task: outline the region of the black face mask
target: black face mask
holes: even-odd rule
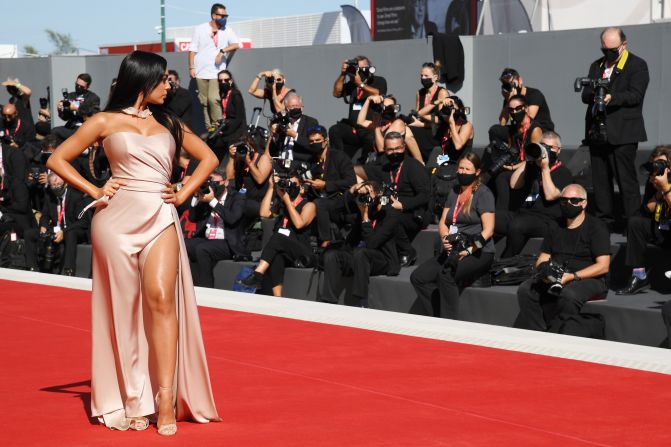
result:
[[[524,119],[526,112],[522,110],[518,112],[512,113],[510,115],[511,122],[516,125],[517,125],[521,124]]]
[[[560,210],[563,217],[569,219],[573,219],[577,217],[583,210],[583,208],[579,206],[575,206],[568,203],[560,203]]]
[[[309,151],[313,158],[315,159],[319,158],[321,154],[323,151],[322,142],[319,142],[315,143],[310,143],[308,146]]]
[[[401,152],[399,153],[390,153],[386,154],[386,156],[392,168],[394,169],[400,165],[403,161],[405,157],[405,153]]]
[[[213,192],[216,199],[219,199],[220,197],[224,192],[226,188],[224,184],[221,184],[215,183],[213,187]]]
[[[548,150],[548,154],[549,162],[550,166],[554,165],[558,160],[558,156],[557,153],[551,150]]]
[[[457,173],[457,180],[460,186],[466,186],[470,185],[474,182],[476,178],[476,174],[474,173],[469,174],[465,173]]]
[[[282,89],[284,85],[284,82],[276,82],[275,85],[277,92],[279,93]]]
[[[65,187],[64,185],[60,185],[62,186],[52,187],[51,189],[55,196],[59,198],[63,196],[65,192]]]
[[[219,85],[219,92],[221,97],[223,97],[227,95],[231,88],[230,84],[227,82],[220,82]]]
[[[286,189],[286,193],[290,196],[289,197],[292,201],[296,199],[298,196],[300,192],[300,186],[297,185],[293,183],[290,187]]]
[[[288,110],[288,113],[289,117],[293,120],[297,120],[301,118],[303,112],[302,112],[301,108],[296,108]]]
[[[85,93],[87,90],[87,89],[77,84],[75,86],[75,91],[77,95],[81,95]]]
[[[421,83],[425,89],[428,89],[432,87],[434,83],[432,79],[428,78],[422,78],[421,81]]]
[[[396,117],[396,113],[393,104],[392,106],[388,106],[384,108],[382,113],[381,115],[383,119],[388,121],[392,120]]]
[[[620,56],[619,49],[617,48],[607,49],[601,48],[601,50],[604,55],[605,59],[608,63],[612,63],[616,61],[619,57]]]

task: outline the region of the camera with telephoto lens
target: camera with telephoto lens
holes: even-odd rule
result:
[[[441,108],[438,104],[435,108],[435,112],[438,117],[442,122],[447,123],[449,122],[450,115],[454,114],[452,115],[455,121],[461,120],[465,121],[470,113],[470,107],[463,107],[463,109],[456,107],[452,104],[450,104]]]
[[[587,133],[587,138],[590,143],[599,144],[607,144],[606,107],[605,98],[609,90],[609,79],[576,78],[574,85],[575,92],[579,92],[585,87],[589,87],[594,90],[594,104],[591,111],[592,117],[592,123]]]
[[[361,78],[365,82],[369,78],[376,72],[376,68],[374,66],[364,67],[359,67],[357,59],[351,59],[346,61],[347,66],[346,73],[355,76],[358,72]]]
[[[648,173],[649,176],[655,176],[655,177],[664,175],[665,170],[669,169],[669,164],[667,160],[659,159],[644,163],[641,167],[642,170]],[[671,180],[671,169],[667,176],[670,182]]]
[[[286,190],[290,187],[292,183],[290,179],[295,173],[293,168],[294,166],[294,161],[289,159],[279,158],[273,158],[272,161],[273,175],[279,179],[275,181],[275,187],[282,190]]]
[[[490,163],[485,170],[490,176],[494,176],[502,170],[503,166],[509,165],[513,165],[519,161],[520,152],[516,147],[512,147],[503,141],[493,140],[485,149],[485,153],[489,154]]]
[[[40,97],[39,100],[40,108],[43,109],[47,109],[48,107],[48,99],[44,97]]]
[[[206,195],[210,193],[210,188],[213,192],[214,191],[216,186],[214,182],[209,178],[198,188],[198,193],[202,195]]]
[[[531,161],[548,158],[551,148],[547,145],[543,143],[531,143],[525,146],[525,154],[527,159]]]
[[[42,272],[48,273],[52,272],[57,255],[58,248],[55,242],[56,234],[52,231],[48,231],[44,233],[40,233],[39,238],[38,255],[41,259]]]
[[[204,139],[206,141],[210,141],[214,139],[225,131],[229,124],[229,120],[225,119],[220,119],[222,120],[217,121],[217,126],[212,132],[208,133]]]
[[[34,185],[39,184],[39,180],[41,172],[41,168],[36,166],[34,166],[29,168],[27,177],[27,181],[29,185],[30,186]]]
[[[543,263],[538,268],[536,278],[549,284],[548,293],[559,296],[563,289],[562,280],[563,274],[568,271],[565,265],[560,265],[551,259]]]
[[[420,118],[418,112],[414,109],[412,109],[407,115],[403,114],[401,114],[397,117],[400,119],[407,125],[409,125],[414,122],[415,119],[419,121],[420,121]]]
[[[291,122],[290,118],[288,114],[285,110],[281,110],[274,114],[270,121],[271,125],[273,124],[277,124],[277,133],[285,133]]]
[[[63,106],[63,110],[69,110],[71,104],[69,98],[69,93],[66,87],[63,89],[62,90],[63,99],[62,102]]]

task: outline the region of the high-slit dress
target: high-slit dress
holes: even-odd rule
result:
[[[164,231],[174,225],[179,239],[179,265],[175,291],[178,332],[177,358],[174,391],[177,420],[204,422],[219,420],[213,398],[189,263],[175,206],[163,202],[161,190],[169,181],[175,149],[175,142],[170,133],[164,132],[147,136],[132,132],[116,132],[105,138],[103,144],[114,177],[128,182],[110,199],[104,198],[93,203],[97,209],[92,222],[91,233],[93,249],[92,328],[92,383],[91,403],[92,415],[111,428],[127,428],[127,418],[151,415],[157,411],[154,398],[159,388],[156,376],[156,366],[149,349],[151,317],[141,292],[143,265],[155,242]]]

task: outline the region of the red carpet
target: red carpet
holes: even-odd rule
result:
[[[160,438],[153,427],[144,432],[112,432],[88,420],[90,341],[89,292],[5,281],[0,281],[0,346],[1,370],[0,445],[113,446],[181,445],[268,446],[501,446],[554,445],[671,446],[668,414],[671,407],[671,377],[667,375],[453,343],[207,308],[199,308],[215,395],[223,422],[204,425],[181,422],[177,436],[171,439]]]

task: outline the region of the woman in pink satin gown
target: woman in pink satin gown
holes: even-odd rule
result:
[[[188,259],[175,208],[189,198],[218,164],[217,158],[203,142],[161,106],[169,88],[165,59],[153,53],[136,51],[126,56],[121,65],[115,89],[105,110],[88,119],[77,132],[60,146],[49,159],[48,166],[70,184],[97,199],[92,205],[96,208],[91,231],[93,247],[92,336],[92,414],[109,428],[142,430],[148,427],[148,416],[157,413],[158,434],[171,435],[177,431],[176,420],[206,422],[219,420],[212,393]],[[102,188],[97,188],[80,176],[70,163],[86,148],[101,139],[114,177]],[[201,163],[179,192],[174,192],[168,184],[177,147],[181,147]]]

